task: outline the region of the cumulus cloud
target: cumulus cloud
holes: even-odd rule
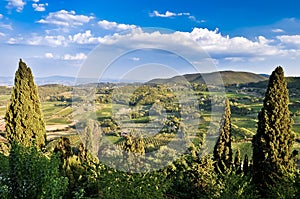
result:
[[[214,30],[210,30],[205,28],[195,28],[190,32],[181,32],[179,31],[171,33],[162,33],[158,31],[151,32],[142,30],[140,27],[127,34],[116,34],[99,38],[98,41],[106,46],[112,46],[114,45],[124,49],[124,52],[134,49],[145,48],[153,48],[167,50],[178,54],[189,59],[193,63],[202,63],[201,58],[207,54],[210,56],[212,60],[216,60],[218,64],[223,61],[235,63],[241,62],[245,63],[247,62],[262,61],[273,57],[282,58],[288,56],[289,53],[294,55],[299,54],[300,50],[284,49],[281,44],[278,43],[278,40],[270,39],[263,36],[259,36],[252,40],[241,36],[230,37],[229,35],[222,35],[218,29]]]
[[[78,53],[75,55],[68,54],[64,55],[62,59],[64,60],[71,61],[78,61],[86,59],[88,57],[83,53]]]
[[[16,9],[17,12],[22,12],[23,9],[26,3],[25,1],[21,0],[8,0],[8,3],[6,7],[8,9]]]
[[[93,16],[77,15],[75,11],[71,11],[61,10],[60,11],[48,13],[50,14],[44,19],[40,19],[37,23],[46,24],[50,24],[60,26],[68,27],[81,26],[86,23],[91,22],[89,21],[95,18]]]
[[[120,31],[124,30],[128,30],[136,28],[136,26],[135,25],[123,24],[119,24],[115,22],[111,22],[106,20],[102,20],[98,22],[98,25],[102,28],[108,30],[116,30]]]
[[[91,32],[91,30],[87,30],[83,33],[78,33],[72,36],[70,34],[69,37],[68,36],[70,42],[80,44],[95,44],[99,43],[99,39],[98,37],[94,37]]]
[[[35,11],[40,12],[42,12],[46,10],[46,6],[48,6],[48,3],[42,4],[33,3],[32,6],[33,7]]]

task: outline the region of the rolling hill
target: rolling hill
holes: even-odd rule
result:
[[[148,83],[161,84],[172,82],[176,82],[178,83],[187,81],[191,83],[205,83],[209,82],[215,85],[219,85],[223,84],[225,85],[240,84],[245,84],[253,82],[254,83],[262,81],[266,81],[268,79],[265,75],[261,75],[248,72],[223,71],[219,72],[205,73],[202,74],[198,73],[192,74],[188,74],[181,76],[176,76],[171,78],[165,79],[154,79],[148,82]],[[219,78],[221,77],[222,79]]]

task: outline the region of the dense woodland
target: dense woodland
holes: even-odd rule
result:
[[[226,85],[227,98],[213,98],[209,96],[209,88],[204,84],[194,81],[190,85],[197,94],[196,107],[201,111],[196,113],[191,109],[183,109],[174,93],[181,92],[179,85],[176,92],[166,85],[153,82],[143,85],[126,85],[126,90],[133,86],[134,93],[126,98],[123,92],[115,92],[116,86],[112,84],[99,84],[96,90],[96,97],[92,100],[98,108],[96,112],[97,121],[91,120],[84,123],[79,119],[88,117],[80,112],[75,117],[77,121],[76,127],[81,129],[85,137],[81,140],[75,135],[57,136],[50,140],[46,124],[63,122],[66,118],[52,118],[56,113],[42,107],[54,101],[57,107],[66,106],[59,113],[65,116],[74,111],[69,104],[84,104],[84,98],[71,98],[72,88],[64,86],[50,85],[37,87],[30,69],[21,59],[12,90],[3,89],[2,93],[11,95],[5,110],[5,132],[1,133],[7,142],[0,143],[0,198],[252,198],[299,198],[300,190],[300,175],[297,167],[298,153],[296,144],[298,139],[297,126],[293,121],[300,113],[294,96],[298,91],[295,84],[289,84],[290,94],[286,85],[294,80],[285,78],[282,67],[277,67],[267,81],[258,81],[257,83],[231,84]],[[192,138],[185,152],[162,168],[152,171],[153,162],[142,164],[147,153],[160,150],[169,155],[177,152],[173,149],[168,147],[168,143],[177,139],[180,132],[185,137]],[[116,119],[109,114],[111,108],[107,108],[112,103],[129,106],[129,110],[121,109],[127,114],[120,114],[118,119],[128,126],[125,136]],[[221,111],[221,118],[215,126],[216,132],[208,131],[210,107],[212,103]],[[164,127],[155,135],[147,136],[140,132],[149,121],[155,122]],[[237,116],[242,117],[251,117],[249,128],[237,126],[235,117]],[[188,120],[200,120],[197,126],[182,126],[184,115],[189,115]],[[108,161],[118,159],[126,168],[119,169],[110,166]],[[98,142],[106,143],[113,140],[114,145],[109,148],[104,144],[99,146]],[[165,109],[166,119],[161,121],[155,117],[162,114]],[[98,159],[94,152],[95,147],[100,157],[108,157],[105,161]],[[129,124],[129,120],[141,126],[134,129]],[[251,97],[235,93],[238,87],[240,93],[248,93]],[[161,161],[164,157],[153,157],[154,161]],[[232,97],[234,93],[239,96],[239,100]],[[211,144],[211,152],[206,152]],[[123,153],[113,153],[117,149]],[[241,106],[241,102],[249,103]],[[291,97],[294,103],[289,103]],[[248,104],[258,104],[256,107]],[[215,87],[216,92],[220,91]]]

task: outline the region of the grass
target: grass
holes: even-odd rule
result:
[[[63,124],[70,124],[71,122],[71,121],[65,118],[50,118],[52,119],[47,119],[46,121],[46,125],[50,125]]]
[[[241,159],[242,161],[247,153],[249,160],[252,159],[252,146],[251,142],[239,142],[237,143],[233,143],[232,145],[234,157],[236,152],[239,148],[241,155]]]

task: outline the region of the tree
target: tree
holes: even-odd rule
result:
[[[98,163],[99,165],[98,159],[94,157],[88,152],[83,143],[80,143],[78,147],[72,147],[69,138],[61,137],[58,141],[54,149],[54,153],[60,158],[60,165],[59,167],[61,175],[65,177],[69,180],[68,188],[65,195],[66,198],[77,198],[89,196],[95,198],[99,198],[99,190],[97,182],[97,178],[99,173],[98,169]]]
[[[211,156],[207,155],[203,156],[201,155],[201,151],[193,151],[197,149],[192,147],[189,154],[185,154],[175,161],[169,166],[166,168],[167,172],[167,178],[171,184],[170,188],[167,193],[168,193],[169,198],[219,198],[219,180],[217,174],[214,170],[214,163]]]
[[[245,175],[247,175],[249,171],[249,166],[248,155],[246,154],[244,158],[243,165],[243,171]]]
[[[26,147],[14,141],[12,145],[9,157],[9,175],[7,179],[8,194],[8,198],[63,198],[68,184],[68,179],[60,175],[59,170],[59,160],[55,155],[50,158],[45,155],[35,147]]]
[[[125,165],[129,168],[125,168],[130,172],[136,172],[141,168],[142,164],[141,164],[145,154],[145,144],[143,138],[139,135],[134,135],[130,134],[125,137],[125,142],[123,148],[123,165]]]
[[[239,148],[236,152],[234,161],[234,165],[236,173],[239,174],[242,172],[241,164],[241,160],[240,155],[241,157],[240,152],[240,151]]]
[[[256,135],[255,134],[252,141],[253,149],[253,180],[262,197],[268,197],[268,187],[276,184],[283,180],[283,177],[290,173],[294,170],[295,166],[293,158],[293,152],[294,134],[292,131],[292,124],[293,122],[290,116],[290,112],[288,107],[289,99],[287,85],[282,67],[278,66],[272,73],[270,77],[262,108],[258,115],[258,127]]]
[[[221,126],[219,132],[220,135],[214,148],[214,152],[213,152],[215,164],[215,168],[217,172],[225,172],[225,170],[230,168],[232,164],[232,158],[233,154],[231,144],[232,139],[231,136],[231,115],[229,101],[230,100],[226,99],[225,104],[225,109],[222,120],[221,121]]]
[[[41,111],[40,107],[41,107],[37,88],[34,82],[33,76],[30,68],[21,60],[20,60],[18,69],[15,74],[14,86],[11,97],[9,106],[6,112],[6,124],[7,138],[11,144],[13,140],[21,143],[25,146],[30,146],[34,145],[41,148],[45,145],[46,132],[44,120]]]

